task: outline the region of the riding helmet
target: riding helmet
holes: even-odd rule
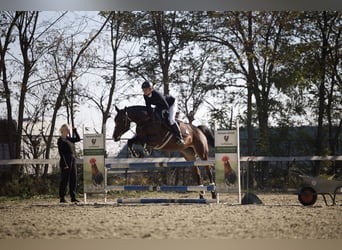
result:
[[[151,82],[146,81],[144,83],[143,81],[142,88],[142,89],[146,88],[150,88],[153,86],[149,83]]]

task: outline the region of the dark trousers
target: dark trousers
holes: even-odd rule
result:
[[[75,164],[74,162],[71,166],[71,168],[65,169],[61,169],[61,179],[59,189],[59,195],[60,199],[63,199],[65,197],[67,190],[67,186],[69,182],[69,190],[71,199],[75,199],[76,197],[76,185],[77,173]]]

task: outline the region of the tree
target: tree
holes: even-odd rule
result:
[[[89,37],[84,40],[80,45],[78,51],[74,51],[75,57],[67,70],[60,70],[59,65],[59,61],[58,57],[59,47],[61,41],[58,37],[54,53],[50,54],[52,55],[55,68],[58,79],[58,94],[56,99],[54,103],[54,107],[51,122],[51,126],[47,141],[47,148],[45,158],[49,160],[50,154],[50,150],[54,133],[55,126],[58,112],[62,105],[67,88],[69,86],[70,82],[76,71],[79,66],[80,61],[85,52],[102,31],[107,24],[111,17],[110,14],[106,19],[101,25],[98,30],[95,31],[94,34],[89,34]],[[47,176],[48,166],[47,165],[44,170],[44,176]]]
[[[162,12],[134,12],[138,21],[132,30],[132,36],[140,39],[140,50],[136,57],[132,59],[128,65],[129,73],[135,77],[139,76],[144,79],[150,80],[154,83],[161,83],[164,95],[170,94],[171,84],[178,96],[178,101],[181,111],[184,112],[189,121],[192,122],[196,113],[205,101],[204,96],[208,96],[212,90],[218,87],[225,78],[220,79],[218,75],[222,76],[225,73],[213,68],[219,64],[210,63],[216,59],[210,54],[216,51],[211,51],[210,46],[203,45],[201,49],[194,41],[194,31],[200,19],[196,18],[197,12],[170,11]]]
[[[214,12],[209,14],[210,18],[210,25],[205,24],[200,30],[199,41],[214,43],[224,49],[227,59],[226,65],[231,73],[242,76],[246,84],[247,95],[248,99],[247,108],[248,112],[247,116],[248,138],[252,138],[252,96],[254,97],[255,103],[255,110],[260,131],[260,135],[257,146],[260,154],[267,154],[269,147],[269,135],[268,131],[269,117],[277,103],[272,91],[276,83],[273,77],[281,68],[279,63],[281,52],[289,41],[289,31],[291,22],[291,18],[288,12]],[[251,140],[249,140],[249,154],[252,154],[252,149]]]
[[[102,114],[102,120],[101,133],[106,135],[106,125],[108,120],[111,116],[112,108],[113,108],[114,96],[117,84],[117,74],[119,70],[121,64],[123,64],[124,59],[119,58],[119,52],[122,46],[122,41],[128,41],[129,32],[128,27],[134,19],[131,13],[127,12],[102,12],[101,15],[105,17],[110,17],[108,26],[110,34],[110,39],[109,41],[112,53],[110,57],[99,60],[103,65],[95,68],[100,70],[102,73],[102,78],[104,82],[103,89],[100,97],[93,95],[86,94],[85,97],[94,103],[99,110]],[[103,74],[103,70],[109,73],[107,74]]]
[[[328,124],[328,142],[329,154],[334,155],[338,144],[338,137],[341,132],[341,125],[342,121],[341,116],[341,86],[342,82],[340,77],[341,73],[342,58],[341,53],[342,46],[341,43],[342,21],[340,12],[328,12],[324,11],[320,13],[315,13],[314,19],[317,29],[319,38],[321,38],[321,42],[317,41],[319,45],[317,52],[320,53],[315,56],[318,64],[319,74],[319,103],[318,122],[316,144],[316,154],[320,155],[324,154],[323,147],[323,130],[324,118],[325,114]],[[337,128],[335,133],[333,132],[335,127]]]
[[[172,62],[175,58],[178,52],[182,50],[187,44],[189,40],[189,31],[191,28],[191,20],[186,13],[174,11],[170,12],[153,11],[151,12],[136,12],[136,18],[140,21],[135,23],[134,27],[131,31],[132,36],[139,38],[141,43],[139,56],[140,60],[138,63],[130,62],[128,66],[130,70],[130,74],[141,77],[154,83],[161,82],[163,87],[163,91],[164,95],[169,94],[170,89],[169,84],[176,79],[171,79],[172,72],[170,72]]]
[[[315,154],[320,155],[335,154],[338,143],[338,139],[341,132],[341,77],[341,28],[341,13],[334,11],[329,12],[323,11],[321,12],[304,12],[300,17],[297,28],[299,36],[302,41],[301,45],[307,49],[305,54],[303,54],[303,70],[307,79],[310,83],[309,90],[313,97],[311,101],[314,105],[310,105],[312,113],[315,114],[317,126],[315,142]],[[317,176],[320,172],[320,164],[316,164],[315,173]]]
[[[21,12],[3,12],[0,20],[1,28],[0,51],[0,67],[1,65],[0,71],[2,79],[3,91],[1,91],[1,97],[5,98],[7,110],[7,118],[8,122],[12,123],[13,118],[11,100],[10,80],[8,76],[7,62],[6,58],[9,52],[10,46],[15,41],[15,37],[13,33],[15,28],[15,25],[20,16],[22,15]],[[9,148],[10,158],[13,159],[16,157],[16,150],[14,141],[12,141],[12,137],[9,137]],[[10,131],[7,132],[10,134]]]
[[[220,62],[217,59],[217,51],[209,46],[205,44],[200,48],[194,43],[189,43],[189,45],[185,48],[183,50],[174,62],[173,68],[175,69],[173,76],[177,84],[177,88],[179,92],[179,96],[178,100],[180,109],[185,115],[191,124],[195,119],[195,114],[200,110],[201,106],[206,103],[210,105],[212,104],[206,99],[214,95],[214,98],[218,99],[218,97],[223,98],[225,103],[227,99],[223,96],[219,96],[219,92],[225,89],[226,85],[225,70],[220,66]]]
[[[46,30],[40,31],[37,30],[38,26],[37,26],[39,14],[40,13],[36,11],[31,12],[23,12],[7,13],[8,20],[11,20],[5,42],[5,47],[2,51],[3,75],[3,81],[7,102],[7,111],[8,121],[12,121],[12,99],[18,99],[18,105],[17,130],[18,136],[16,140],[12,145],[15,145],[15,156],[12,150],[12,157],[20,158],[21,152],[23,124],[26,98],[31,89],[37,87],[36,82],[30,81],[35,72],[37,61],[46,50],[46,48],[42,48],[37,41],[39,38]],[[17,35],[20,51],[17,55],[15,50],[11,55],[14,63],[12,64],[17,71],[23,73],[17,77],[11,85],[19,87],[11,90],[7,77],[7,69],[5,65],[10,61],[5,60],[5,53],[8,52],[8,38],[13,35]],[[12,169],[12,177],[15,178],[19,170],[19,166],[14,166]],[[17,33],[11,34],[14,27]]]
[[[18,135],[15,142],[10,142],[11,150],[11,158],[15,158],[28,157],[27,153],[31,150],[31,157],[38,157],[41,153],[37,151],[37,141],[32,132],[33,127],[28,126],[34,124],[38,121],[37,114],[41,114],[42,109],[36,110],[37,105],[32,102],[37,100],[37,93],[43,89],[48,80],[40,78],[39,65],[40,60],[50,48],[47,44],[42,43],[42,39],[54,23],[58,21],[60,17],[54,20],[48,25],[39,24],[39,12],[32,12],[18,11],[16,12],[6,12],[2,13],[6,18],[8,26],[3,47],[1,45],[2,65],[2,82],[4,86],[7,106],[7,116],[9,121],[12,121],[13,111],[17,112],[17,118],[16,122]],[[16,166],[12,168],[12,178],[16,178],[20,167]],[[44,99],[44,95],[39,96],[38,103],[45,103]],[[36,113],[31,120],[24,115]],[[30,121],[24,126],[24,121]],[[27,149],[28,144],[31,147]],[[10,78],[6,77],[10,74]],[[22,146],[22,139],[24,143]]]

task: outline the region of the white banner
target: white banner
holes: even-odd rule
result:
[[[83,139],[84,146],[83,149],[84,156],[83,159],[83,175],[84,189],[84,193],[104,193],[105,189],[105,161],[104,156],[105,152],[104,147],[104,138],[103,134],[84,134]]]
[[[238,193],[238,202],[241,202],[240,170],[239,135],[239,130],[238,128],[235,130],[215,130],[215,177],[216,187],[218,192],[234,192]]]

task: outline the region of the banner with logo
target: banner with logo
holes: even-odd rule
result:
[[[240,172],[240,165],[239,132],[238,128],[235,130],[215,130],[215,177],[216,187],[218,192],[234,192],[238,193],[239,204],[241,201]]]
[[[84,134],[83,139],[83,151],[84,155],[83,160],[83,175],[84,189],[84,193],[103,193],[105,190],[105,162],[104,155],[105,157],[104,142],[104,138],[103,134]]]

